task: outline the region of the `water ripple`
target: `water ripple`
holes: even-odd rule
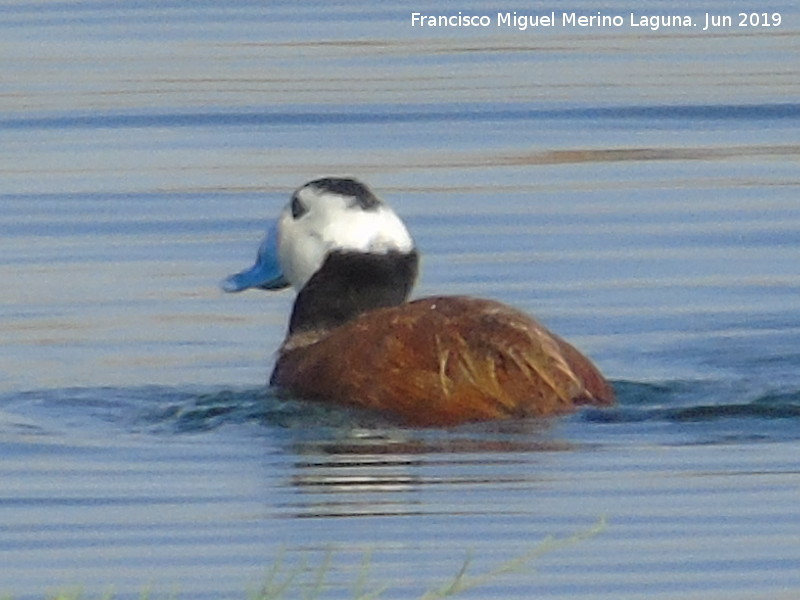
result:
[[[768,104],[726,104],[576,107],[553,109],[531,108],[521,104],[484,104],[441,103],[431,104],[360,106],[354,109],[303,110],[279,111],[260,109],[237,111],[175,112],[77,113],[19,117],[0,119],[0,129],[12,130],[51,129],[102,129],[263,126],[296,126],[401,123],[505,121],[533,121],[562,120],[582,122],[605,120],[634,119],[639,120],[760,121],[800,119],[800,103],[788,103]]]
[[[434,431],[417,433],[410,444],[407,434],[393,439],[393,432],[406,431],[404,427],[381,415],[366,411],[300,400],[266,388],[234,388],[205,389],[158,386],[143,386],[135,388],[73,388],[16,393],[0,396],[0,428],[18,433],[62,433],[67,425],[71,433],[108,434],[101,429],[108,426],[134,433],[173,435],[208,432],[231,426],[255,426],[263,431],[279,429],[297,432],[317,432],[312,437],[326,444],[334,439],[337,454],[358,454],[368,448],[370,453],[409,454],[424,452],[444,452],[448,453],[568,449],[572,444],[567,440],[553,440],[552,429],[561,420],[551,419],[472,424],[456,428],[444,437]],[[732,392],[730,383],[702,381],[678,381],[655,383],[616,381],[619,405],[610,409],[584,409],[570,421],[594,425],[625,425],[633,431],[643,423],[669,423],[689,427],[698,423],[735,423],[747,436],[770,421],[800,419],[800,390],[767,390],[755,395],[743,396]],[[706,431],[712,438],[716,432],[711,428]]]

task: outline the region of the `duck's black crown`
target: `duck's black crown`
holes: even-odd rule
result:
[[[374,210],[383,204],[381,201],[366,185],[355,179],[351,178],[321,178],[308,183],[307,186],[312,186],[320,190],[332,193],[337,195],[353,197],[356,205],[365,210]]]

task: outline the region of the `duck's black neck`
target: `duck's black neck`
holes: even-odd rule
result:
[[[299,293],[294,304],[289,326],[289,335],[314,330],[328,330],[343,324],[362,313],[378,308],[401,304],[408,298],[416,278],[418,267],[418,255],[415,250],[409,253],[389,252],[380,254],[336,251],[330,253],[319,270],[309,280]]]

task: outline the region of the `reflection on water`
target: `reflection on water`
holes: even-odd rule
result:
[[[475,556],[473,568],[480,573],[532,550],[547,535],[565,537],[588,529],[604,516],[608,528],[578,545],[537,558],[533,570],[497,582],[490,595],[526,597],[533,591],[549,596],[597,593],[599,573],[615,573],[607,591],[634,597],[645,589],[694,590],[697,572],[712,568],[714,589],[727,590],[741,573],[753,577],[767,564],[782,577],[771,589],[796,585],[796,502],[796,393],[737,404],[726,382],[684,382],[652,384],[615,382],[621,402],[618,409],[585,411],[564,419],[469,425],[450,430],[412,430],[381,422],[377,417],[268,395],[261,388],[212,390],[159,387],[79,389],[6,394],[2,399],[4,541],[3,557],[16,589],[23,589],[38,556],[48,556],[48,565],[35,564],[37,577],[68,585],[89,579],[97,585],[125,585],[137,593],[143,581],[136,573],[155,570],[190,594],[210,598],[257,580],[270,564],[283,559],[288,569],[334,552],[331,594],[347,594],[355,570],[369,553],[374,578],[389,585],[396,597],[415,597],[457,572],[469,552]],[[742,407],[773,405],[780,419]],[[762,518],[761,501],[770,503],[769,519]],[[409,566],[420,571],[412,582],[407,577]],[[687,539],[699,548],[686,557]],[[124,575],[132,560],[137,569],[128,579]],[[742,539],[746,550],[729,542]],[[754,594],[766,587],[751,583]],[[71,568],[81,579],[64,575]],[[178,548],[187,558],[175,559]]]
[[[798,152],[800,66],[796,6],[777,6],[785,25],[774,30],[662,31],[411,29],[406,10],[351,1],[336,4],[182,3],[12,3],[0,9],[1,80],[0,305],[0,595],[35,599],[60,586],[134,599],[146,588],[198,599],[240,597],[278,563],[305,573],[331,553],[325,598],[351,598],[366,556],[382,598],[416,598],[455,575],[470,552],[477,573],[531,552],[548,534],[566,538],[606,518],[609,526],[594,537],[551,552],[463,597],[522,598],[792,598],[800,591],[797,445],[800,387]],[[409,430],[374,414],[323,406],[266,391],[265,384],[291,308],[291,294],[221,296],[216,283],[251,255],[268,219],[298,185],[318,175],[363,177],[405,217],[424,258],[417,294],[462,293],[494,297],[531,312],[586,351],[614,381],[620,406],[550,420],[472,425],[448,430]],[[530,6],[465,1],[456,12],[530,11]],[[713,0],[703,10],[724,14],[738,8]],[[630,8],[613,0],[602,11],[624,13]]]

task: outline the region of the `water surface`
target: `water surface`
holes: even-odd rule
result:
[[[245,597],[278,564],[281,578],[299,569],[296,586],[309,585],[324,566],[327,598],[353,598],[359,580],[386,598],[413,598],[448,582],[471,555],[470,573],[485,573],[534,550],[547,535],[562,539],[606,525],[587,539],[551,551],[462,595],[473,598],[793,598],[800,592],[800,514],[797,507],[800,398],[800,278],[798,10],[790,3],[769,8],[784,15],[778,29],[672,30],[418,30],[405,11],[353,1],[326,8],[314,3],[144,3],[10,3],[0,9],[1,61],[0,320],[0,593],[31,599],[63,587],[135,598],[144,590],[195,598]],[[223,296],[216,283],[252,259],[265,225],[297,186],[319,175],[363,177],[406,219],[424,258],[416,294],[465,293],[494,297],[531,312],[588,353],[615,383],[621,405],[559,419],[421,431],[405,429],[378,417],[309,404],[268,392],[264,386],[293,301],[290,293]],[[465,2],[446,10],[487,13],[531,7]],[[573,10],[627,13],[630,7],[610,1],[599,7],[580,2]],[[733,14],[750,6],[711,1],[707,11]],[[677,4],[664,11],[703,15]]]

